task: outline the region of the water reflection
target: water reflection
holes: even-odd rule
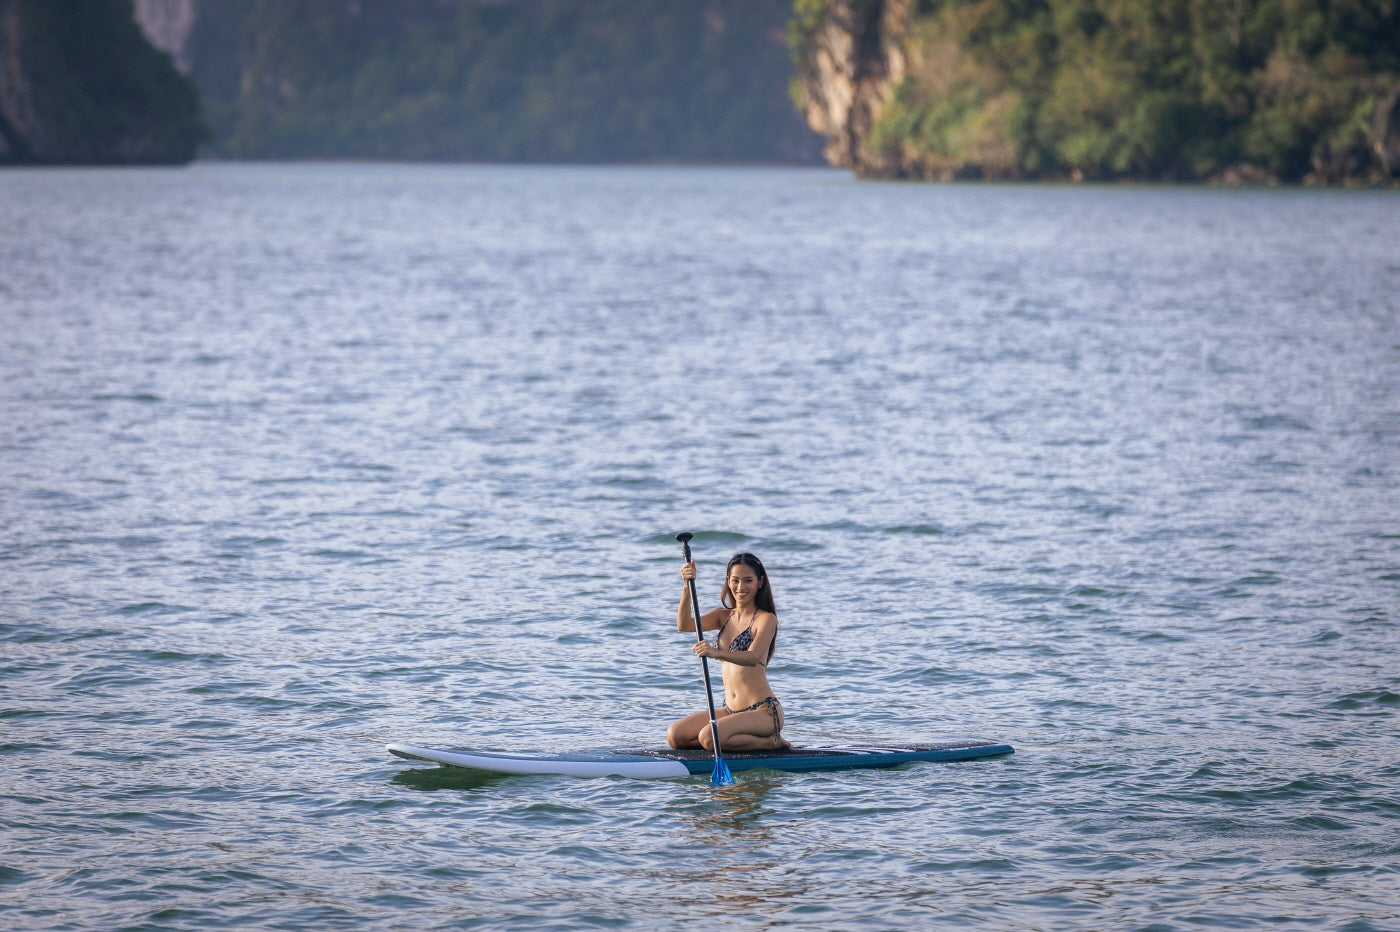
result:
[[[709,787],[710,805],[696,807],[680,812],[681,817],[692,824],[698,834],[728,835],[763,830],[764,818],[774,811],[766,805],[767,798],[778,785],[781,778],[775,773],[764,771],[748,771],[736,775],[736,782],[730,786]]]
[[[512,779],[514,775],[493,773],[458,767],[438,767],[426,768],[418,767],[406,769],[395,774],[391,780],[393,784],[425,791],[433,791],[446,789],[463,790],[492,789],[505,780]]]
[[[694,859],[702,874],[699,887],[686,896],[686,907],[699,915],[729,915],[771,911],[776,900],[794,896],[791,858],[780,853],[787,849],[777,831],[790,820],[770,803],[770,797],[787,782],[786,775],[769,771],[752,771],[736,774],[736,784],[722,787],[702,786],[670,806],[691,846],[704,846]]]

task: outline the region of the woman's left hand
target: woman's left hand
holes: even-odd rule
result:
[[[715,656],[715,649],[708,641],[698,641],[693,645],[692,650],[698,657],[705,658]]]

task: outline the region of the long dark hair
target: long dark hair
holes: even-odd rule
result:
[[[728,584],[730,570],[736,565],[745,565],[755,570],[759,580],[759,589],[755,597],[755,608],[777,615],[771,586],[765,569],[760,559],[752,553],[742,552],[731,557],[726,566],[721,599],[721,604],[726,608],[732,610],[737,606]]]

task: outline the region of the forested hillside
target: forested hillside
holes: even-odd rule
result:
[[[215,156],[235,158],[370,158],[469,161],[640,162],[673,161],[815,161],[824,136],[827,159],[867,177],[960,178],[1122,178],[1350,184],[1400,183],[1400,0],[139,0],[142,23],[189,75],[149,44],[133,19],[133,0],[0,0],[0,162],[181,162],[192,157],[201,138]]]
[[[1400,175],[1400,1],[1387,0],[799,0],[792,35],[801,73],[795,91],[812,124],[828,137],[828,157],[867,176],[1208,179],[1332,183],[1388,183]]]
[[[197,0],[194,27],[182,52],[203,95],[213,132],[212,150],[221,156],[263,158],[354,157],[452,160],[589,162],[674,160],[815,161],[821,144],[792,108],[786,89],[793,69],[784,31],[792,9],[787,0],[285,0]]]

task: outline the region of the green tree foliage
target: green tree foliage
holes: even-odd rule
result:
[[[501,161],[816,160],[821,144],[792,109],[785,94],[790,65],[784,37],[788,0],[267,0],[201,0],[199,19],[188,53],[215,131],[215,151],[237,157],[355,157]]]
[[[37,121],[22,138],[19,127],[11,126],[11,160],[68,163],[181,163],[191,160],[204,134],[196,89],[176,69],[168,56],[151,46],[135,22],[132,0],[20,0],[18,13],[22,39],[18,58]]]
[[[991,176],[1035,176],[1201,178],[1243,168],[1289,181],[1363,175],[1371,158],[1375,105],[1400,85],[1400,0],[920,0],[911,3],[910,69],[875,127],[873,144],[916,172],[935,173],[968,164]]]

